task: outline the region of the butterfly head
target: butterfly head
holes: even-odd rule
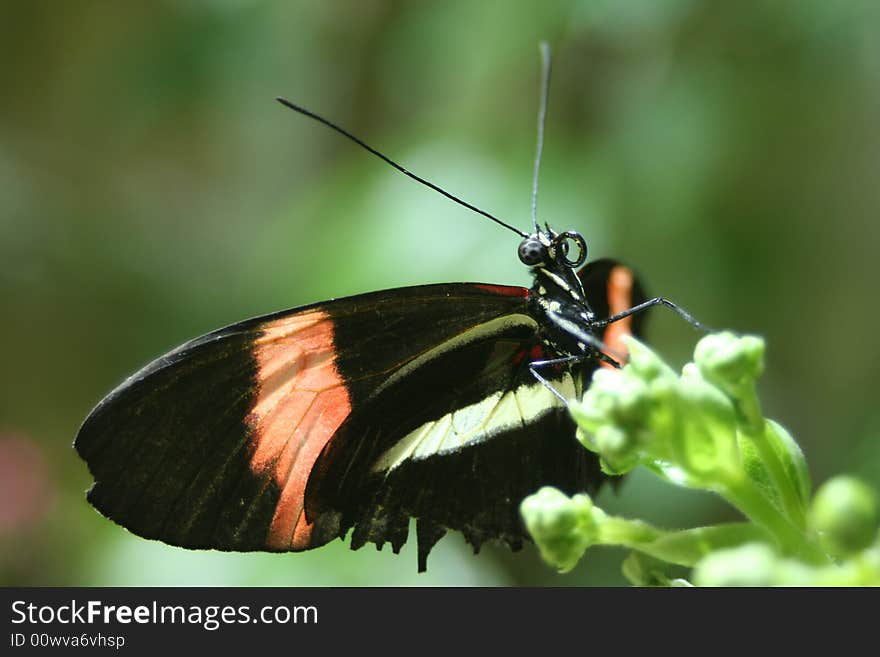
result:
[[[579,267],[587,260],[587,246],[584,238],[578,232],[568,231],[558,234],[547,225],[546,231],[539,231],[525,238],[518,247],[518,256],[522,263],[530,267],[557,267],[561,266],[568,269],[575,269]],[[572,249],[572,243],[577,250],[577,254],[573,259],[569,258],[569,254]]]

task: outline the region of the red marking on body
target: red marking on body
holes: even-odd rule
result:
[[[610,317],[632,307],[632,290],[634,283],[633,273],[630,269],[619,264],[613,268],[609,274],[606,289]],[[632,335],[632,317],[630,316],[608,325],[601,339],[612,353],[610,355],[616,359],[623,358],[623,365],[628,359],[628,350],[623,340],[624,337]],[[602,362],[603,367],[612,368],[610,364]]]
[[[517,351],[514,355],[513,360],[514,364],[519,364],[528,356],[528,362],[532,362],[545,359],[545,353],[541,345],[535,344],[529,350],[522,349]]]
[[[514,286],[493,285],[487,284],[475,284],[474,287],[499,295],[517,297],[528,297],[529,293],[528,289]]]
[[[309,547],[312,525],[305,520],[304,501],[306,483],[319,454],[351,411],[348,392],[335,364],[334,325],[328,315],[319,309],[286,317],[266,324],[260,337],[254,342],[253,351],[257,366],[257,395],[246,422],[252,427],[250,469],[257,476],[270,475],[281,492],[267,536],[267,547],[280,550],[303,550]]]

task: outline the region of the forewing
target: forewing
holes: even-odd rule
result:
[[[527,313],[526,290],[514,287],[453,284],[424,286],[372,293],[295,309],[243,322],[198,338],[161,357],[124,382],[94,409],[77,434],[75,445],[96,479],[88,499],[104,514],[139,535],[186,547],[231,550],[297,550],[317,546],[304,513],[305,488],[317,458],[355,409],[369,406],[387,381],[399,381],[444,350],[465,348],[472,342],[491,342],[494,336],[533,336],[536,323]]]

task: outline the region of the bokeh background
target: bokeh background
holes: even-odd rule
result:
[[[397,584],[622,584],[619,550],[595,550],[568,576],[555,575],[530,548],[516,555],[490,547],[474,558],[459,535],[447,536],[432,553],[427,575],[416,575],[414,536],[400,557],[370,548],[353,553],[341,542],[299,556],[189,552],[136,538],[98,515],[83,500],[90,478],[70,446],[78,425],[96,402],[131,371],[190,337],[240,319],[321,299],[396,286],[446,281],[529,283],[515,255],[517,238],[400,175],[326,129],[280,107],[272,98],[281,94],[330,117],[429,179],[520,226],[527,227],[539,72],[537,42],[548,39],[556,56],[538,212],[558,228],[582,231],[594,257],[613,256],[635,265],[653,293],[669,296],[710,325],[761,334],[769,345],[762,394],[766,413],[784,423],[803,445],[816,483],[845,470],[880,485],[880,441],[877,258],[880,237],[880,14],[874,1],[647,0],[562,2],[285,2],[169,0],[149,3],[11,1],[0,4],[0,345],[0,583],[25,585],[228,584],[322,585]],[[638,474],[599,501],[609,509],[674,528],[733,518],[713,496],[680,491]],[[698,336],[674,316],[654,313],[649,341],[677,365],[686,361]]]

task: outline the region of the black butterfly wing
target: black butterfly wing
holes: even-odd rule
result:
[[[88,499],[105,515],[142,536],[185,547],[230,550],[305,550],[325,543],[353,528],[352,547],[389,542],[396,551],[406,539],[409,517],[416,517],[421,569],[432,546],[447,529],[459,529],[477,549],[485,539],[500,538],[516,549],[525,535],[518,513],[519,499],[546,484],[571,492],[594,489],[603,480],[593,456],[574,441],[574,426],[559,402],[528,373],[528,361],[555,355],[544,352],[524,288],[470,284],[448,284],[390,290],[321,303],[243,322],[191,341],[134,374],[95,408],[80,429],[75,445],[96,479]],[[573,394],[579,391],[581,376],[595,367],[590,362],[580,371],[558,370],[547,374],[557,387]],[[595,285],[595,302],[605,295],[610,271],[586,266],[581,275]]]
[[[506,339],[530,341],[537,325],[527,311],[527,290],[515,287],[452,284],[415,287],[362,295],[301,308],[243,322],[198,338],[161,357],[124,382],[94,409],[79,431],[75,445],[96,479],[87,497],[98,510],[135,533],[185,547],[236,550],[304,550],[327,540],[313,541],[303,513],[305,486],[319,453],[355,408],[370,407],[370,398],[394,373],[417,367],[420,359],[447,346]],[[448,377],[467,378],[469,370],[447,373]]]

